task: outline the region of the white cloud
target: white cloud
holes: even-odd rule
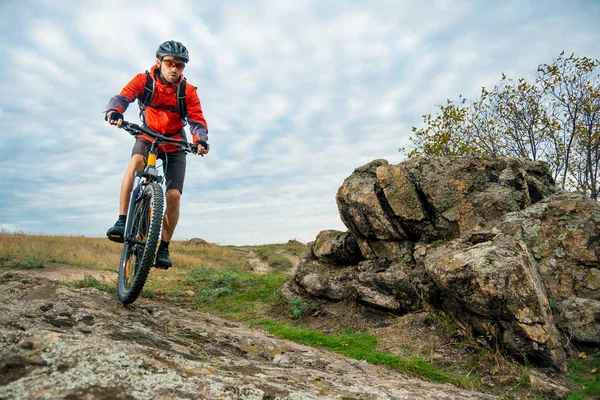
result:
[[[29,1],[27,13],[16,3],[3,4],[2,49],[13,61],[0,83],[0,111],[3,132],[0,136],[1,166],[7,183],[0,190],[0,224],[3,228],[54,234],[101,236],[116,217],[119,187],[134,139],[101,120],[105,104],[135,75],[154,64],[154,51],[162,40],[179,39],[189,47],[191,60],[184,74],[197,87],[210,129],[211,153],[206,157],[189,157],[180,222],[175,235],[179,238],[199,237],[224,244],[264,243],[291,239],[310,240],[322,229],[343,229],[335,204],[335,192],[353,169],[378,157],[396,163],[402,159],[396,148],[407,145],[411,127],[420,123],[422,114],[437,112],[435,106],[461,94],[474,99],[482,86],[494,86],[503,71],[513,77],[528,76],[540,62],[548,62],[562,49],[593,57],[598,53],[599,32],[593,16],[598,14],[599,5],[581,1],[568,4],[511,1],[500,3],[443,0],[420,2],[382,0],[365,3],[349,1],[275,1],[193,2],[184,0],[80,2],[76,8],[69,2]],[[137,105],[132,104],[125,117],[137,120]],[[24,171],[33,171],[29,179],[20,179]]]

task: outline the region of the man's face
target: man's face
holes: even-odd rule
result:
[[[170,83],[174,83],[179,80],[183,70],[185,68],[185,64],[182,59],[171,56],[166,56],[161,59],[157,59],[157,65],[160,69],[161,73],[165,80]]]

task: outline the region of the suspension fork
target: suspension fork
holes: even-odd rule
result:
[[[143,194],[143,190],[149,181],[149,175],[153,176],[157,176],[156,162],[158,150],[158,142],[152,141],[146,165],[143,171],[136,171],[135,176],[134,188],[131,194],[130,199],[125,229],[124,240],[131,243],[135,242],[135,238],[131,238],[131,230],[133,221],[133,211],[135,206],[142,196]]]

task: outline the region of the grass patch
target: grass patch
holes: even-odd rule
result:
[[[9,260],[0,261],[0,267],[4,268],[13,269],[23,269],[27,270],[34,269],[44,269],[45,265],[37,260],[27,259],[23,261],[19,260],[13,260],[7,259]]]
[[[98,280],[92,276],[85,273],[83,279],[70,282],[66,283],[68,287],[69,286],[75,288],[93,288],[104,291],[108,293],[116,294],[116,286],[113,284],[109,284]]]
[[[93,288],[112,294],[116,295],[117,291],[116,284],[114,283],[108,283],[100,281],[92,276],[87,274],[85,274],[83,279],[66,283],[66,285],[71,287],[78,288]],[[156,299],[156,293],[149,289],[144,287],[140,295],[142,297],[150,299]]]
[[[596,398],[600,398],[600,352],[583,359],[572,359],[568,361],[569,369],[568,376],[572,379],[573,383],[569,388],[571,392],[567,398],[569,400],[582,400]]]
[[[263,309],[281,301],[280,288],[287,276],[282,274],[270,274],[258,275],[233,269],[229,269],[222,271],[217,271],[210,268],[200,267],[189,272],[186,278],[186,287],[196,293],[195,299],[197,308],[203,311],[216,313],[223,316],[241,320],[250,320],[263,317]]]
[[[284,252],[300,257],[304,256],[308,250],[307,245],[295,240],[291,240],[286,243],[249,246],[243,246],[244,248],[252,250],[259,254],[261,257],[268,258],[268,255],[273,253],[280,252]]]
[[[280,254],[271,254],[264,260],[270,267],[277,271],[290,271],[293,266],[291,261],[284,256]]]
[[[46,265],[51,263],[56,264],[65,264],[82,266],[95,269],[113,267],[118,266],[121,246],[105,239],[78,237],[56,236],[46,236],[4,233],[0,232],[0,254],[3,259],[10,260],[27,260],[30,264],[34,263]]]
[[[48,261],[52,263],[61,264],[69,264],[70,262],[69,260],[62,258],[50,258]]]
[[[327,348],[337,353],[354,359],[367,361],[372,364],[381,365],[405,373],[426,378],[434,382],[449,383],[469,388],[474,387],[468,379],[456,376],[449,371],[436,366],[425,360],[418,357],[404,357],[377,351],[378,341],[376,336],[363,332],[344,332],[337,334],[326,334],[313,330],[296,327],[282,322],[278,322],[267,319],[263,319],[256,322],[270,333],[276,336],[314,347]]]
[[[306,315],[311,311],[310,305],[305,301],[298,297],[295,298],[287,302],[291,310],[292,317],[295,319],[301,318]]]

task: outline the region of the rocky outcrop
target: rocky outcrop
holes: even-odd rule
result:
[[[371,240],[393,241],[407,239],[414,241],[428,242],[441,239],[446,240],[458,237],[469,230],[476,230],[491,221],[499,220],[508,212],[521,210],[554,192],[553,182],[544,163],[518,159],[489,160],[471,157],[419,158],[396,165],[390,165],[384,160],[377,160],[357,169],[347,178],[339,189],[336,198],[342,221],[355,236]]]
[[[22,274],[4,273],[0,278],[0,399],[56,398],[141,399],[355,399],[490,399],[494,397],[452,387],[413,379],[390,370],[276,338],[259,330],[209,315],[143,299],[137,301],[135,306],[122,307],[113,295],[93,289],[72,289],[51,281]]]
[[[360,250],[360,259],[351,264],[328,255],[326,259],[313,252],[313,259],[300,264],[285,286],[286,297],[303,295],[333,301],[353,299],[365,305],[399,314],[434,308],[441,309],[469,326],[474,334],[485,337],[508,354],[560,370],[566,369],[563,339],[557,325],[573,339],[599,345],[600,257],[600,205],[581,194],[557,191],[545,163],[519,159],[502,158],[493,160],[471,157],[414,158],[392,166],[385,160],[376,160],[355,170],[343,183],[336,196],[340,216],[349,231],[321,235],[320,247],[327,248],[327,238],[353,235]],[[326,262],[327,268],[317,267]]]

